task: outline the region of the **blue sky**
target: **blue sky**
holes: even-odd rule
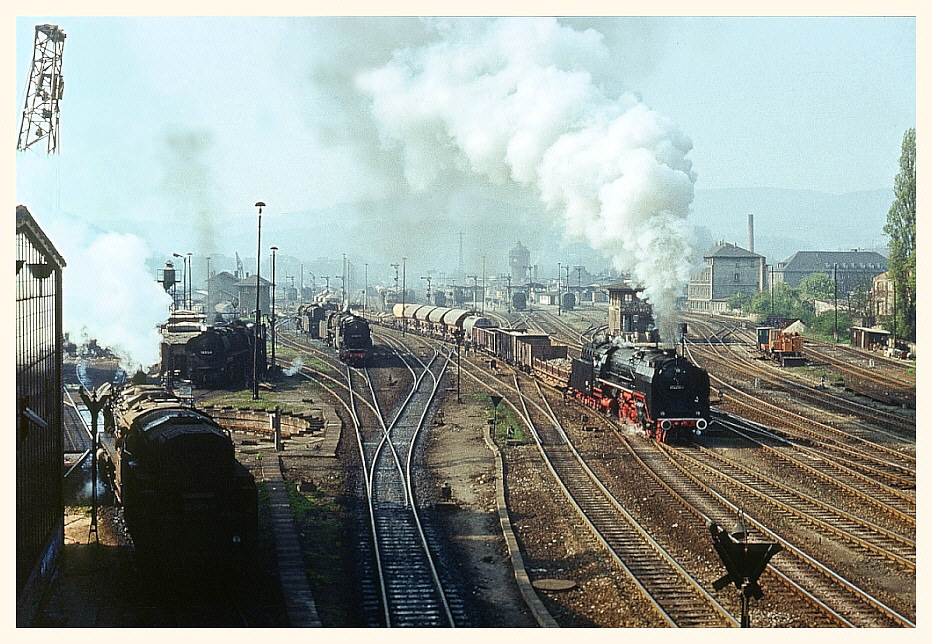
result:
[[[452,249],[455,231],[464,229],[479,244],[501,236],[502,203],[513,203],[527,225],[550,230],[573,229],[622,268],[631,269],[638,250],[629,246],[624,229],[653,216],[645,211],[622,212],[617,221],[558,211],[596,198],[574,192],[592,178],[568,177],[571,192],[531,178],[564,117],[574,129],[640,102],[649,109],[650,129],[664,131],[653,152],[671,166],[643,175],[678,193],[672,212],[686,212],[694,189],[769,187],[848,193],[892,188],[904,130],[916,126],[916,20],[911,17],[669,17],[575,18],[510,25],[506,39],[492,40],[498,21],[422,21],[416,18],[82,17],[30,16],[16,18],[14,115],[18,130],[36,23],[56,23],[67,32],[59,155],[49,158],[41,150],[16,153],[16,202],[26,204],[61,246],[74,275],[81,273],[81,253],[105,232],[136,233],[154,251],[181,249],[201,255],[254,248],[255,201],[268,202],[263,239],[300,258],[363,252],[381,264],[426,244]],[[538,96],[505,91],[496,105],[479,91],[485,73],[504,70],[520,88],[522,74],[541,79],[558,68],[552,87],[541,82]],[[519,99],[528,101],[528,118],[499,119]],[[481,53],[486,41],[512,56],[507,65]],[[432,69],[432,59],[451,67],[474,65],[475,79],[462,70]],[[383,231],[361,249],[352,245],[373,230]],[[332,220],[311,220],[306,213],[328,211]],[[552,199],[544,209],[536,197],[550,189]],[[576,153],[574,163],[585,165],[594,156]],[[649,208],[653,199],[638,197],[636,206]]]

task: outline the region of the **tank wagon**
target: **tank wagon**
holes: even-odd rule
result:
[[[134,543],[137,560],[146,568],[156,567],[166,573],[184,575],[195,572],[220,573],[234,571],[251,562],[256,552],[258,527],[257,510],[257,489],[254,478],[236,459],[230,434],[205,413],[186,406],[170,392],[154,385],[128,384],[114,391],[105,415],[97,458],[108,483],[123,508],[126,525]]]

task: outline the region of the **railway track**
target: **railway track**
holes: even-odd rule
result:
[[[422,522],[415,493],[415,464],[416,444],[451,357],[447,351],[435,351],[427,364],[401,347],[394,350],[412,378],[410,390],[396,410],[384,410],[370,371],[343,366],[342,378],[314,372],[314,379],[331,381],[327,388],[338,397],[352,419],[361,463],[371,539],[363,551],[363,611],[372,626],[401,627],[454,627],[466,621],[463,599],[435,559],[429,537],[430,527]],[[292,346],[311,350],[330,367],[336,366],[333,357],[318,348],[289,340]],[[314,371],[306,366],[301,371]]]
[[[739,622],[690,576],[637,522],[609,492],[585,464],[566,439],[564,431],[539,389],[537,394],[544,404],[533,402],[522,390],[516,373],[511,385],[485,374],[470,362],[463,372],[491,391],[504,392],[511,407],[526,423],[549,470],[578,514],[616,563],[641,591],[655,609],[661,621],[668,626],[693,627],[737,626]]]
[[[788,409],[786,405],[777,405],[763,400],[761,396],[748,393],[710,373],[710,381],[717,383],[723,399],[745,410],[748,418],[758,419],[774,427],[778,427],[782,436],[798,443],[809,444],[819,447],[823,457],[831,456],[847,468],[857,470],[869,476],[886,481],[889,485],[902,489],[915,489],[915,457],[866,438],[805,417]],[[688,349],[692,358],[692,345],[687,344]]]
[[[390,627],[398,626],[431,627],[456,625],[455,612],[462,618],[461,602],[451,605],[425,534],[414,495],[412,468],[416,442],[450,358],[437,352],[428,364],[422,364],[420,373],[414,375],[414,383],[409,394],[393,419],[386,424],[384,414],[379,410],[382,437],[375,446],[362,444],[364,466],[368,476],[369,507],[379,573],[385,624]],[[378,410],[378,397],[367,374],[368,387]]]

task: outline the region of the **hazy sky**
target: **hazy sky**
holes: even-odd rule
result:
[[[386,64],[392,52],[438,38],[413,19],[251,18],[170,18],[22,17],[16,20],[16,111],[21,111],[36,23],[58,24],[68,33],[64,57],[65,95],[62,102],[61,149],[55,185],[31,183],[28,172],[17,182],[17,198],[24,202],[56,187],[61,208],[86,216],[148,217],[172,207],[172,184],[183,162],[203,163],[202,187],[195,193],[219,213],[249,213],[258,197],[280,214],[386,194],[388,178],[371,173],[358,157],[360,150],[341,128],[356,123],[360,114],[346,112],[352,86],[334,87],[357,71]],[[689,157],[698,176],[696,189],[756,186],[811,189],[837,193],[890,187],[897,170],[898,152],[904,131],[916,123],[916,19],[883,17],[769,18],[661,17],[565,20],[576,29],[595,27],[603,36],[617,84],[639,93],[644,103],[674,121],[694,145]],[[42,153],[19,154],[20,165],[48,165]]]
[[[258,199],[268,203],[263,240],[301,258],[361,250],[325,244],[325,232],[395,231],[370,242],[398,255],[413,252],[414,237],[423,245],[430,229],[449,238],[464,218],[485,235],[501,238],[502,203],[515,203],[542,219],[524,223],[570,231],[628,271],[648,256],[684,256],[681,225],[696,191],[716,188],[771,187],[842,193],[892,188],[904,131],[916,125],[916,19],[909,17],[638,17],[495,21],[491,19],[168,17],[123,18],[32,16],[16,19],[16,125],[20,119],[37,23],[58,24],[66,33],[59,155],[49,158],[42,149],[17,153],[16,202],[27,205],[60,248],[76,275],[89,248],[108,230],[134,230],[153,248],[179,247],[199,255],[245,249],[224,242],[226,225],[252,232]],[[331,221],[314,221],[321,234],[305,232],[308,211],[341,212]],[[669,282],[689,279],[684,267],[654,262]],[[633,242],[631,232],[646,221],[655,232]]]

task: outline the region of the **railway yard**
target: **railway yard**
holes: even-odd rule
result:
[[[916,619],[916,412],[914,363],[836,346],[807,343],[806,366],[783,368],[757,355],[752,322],[687,314],[688,334],[678,350],[709,374],[712,410],[709,427],[687,443],[653,441],[515,367],[475,350],[373,323],[373,353],[365,366],[348,366],[326,345],[299,332],[285,315],[278,331],[278,364],[286,369],[262,388],[260,409],[246,392],[194,390],[198,407],[273,410],[325,419],[311,431],[287,433],[279,443],[258,420],[255,430],[232,429],[237,459],[254,475],[259,488],[259,540],[255,565],[235,583],[163,594],[147,592],[113,495],[101,490],[96,536],[81,477],[87,466],[67,478],[66,542],[63,569],[38,613],[36,626],[125,626],[524,627],[738,627],[742,620],[742,599],[734,585],[717,583],[726,572],[709,527],[743,525],[749,541],[780,544],[759,580],[764,595],[749,600],[749,624],[756,627],[914,627]],[[500,326],[521,326],[557,338],[575,358],[603,323],[605,309],[540,307],[533,313],[487,316]],[[98,384],[114,377],[115,364],[79,364],[82,381]],[[66,408],[73,437],[65,452],[78,456],[84,447],[77,404]],[[66,365],[66,384],[75,391],[80,370]]]

